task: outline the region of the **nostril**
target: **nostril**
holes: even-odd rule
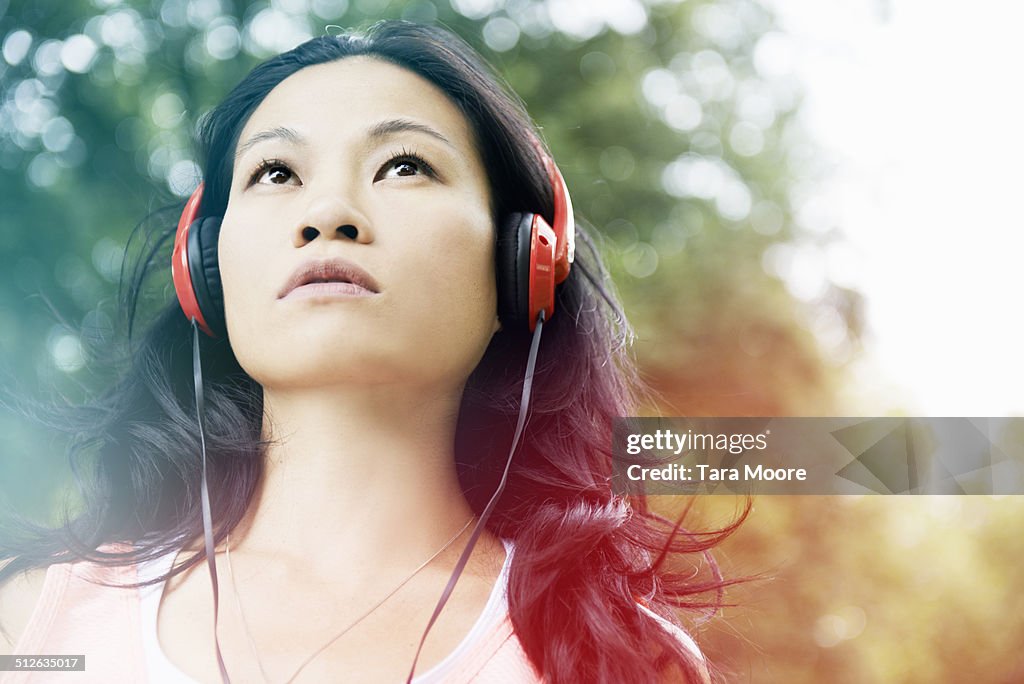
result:
[[[319,235],[319,231],[311,226],[308,226],[302,230],[302,236],[304,240],[310,241],[314,239]]]
[[[343,234],[350,239],[356,239],[358,235],[358,229],[354,226],[350,224],[340,226],[337,230]]]

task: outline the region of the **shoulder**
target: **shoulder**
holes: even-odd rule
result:
[[[34,568],[14,576],[0,586],[0,655],[12,654],[17,643],[28,624],[42,594],[48,568]],[[10,563],[12,559],[0,560],[0,570]]]
[[[114,579],[114,573],[88,561],[55,563],[45,567],[29,569],[10,578],[0,586],[0,655],[10,655],[30,624],[45,593],[53,602],[57,597],[52,594],[61,592],[59,577],[79,574],[84,578],[103,581]],[[101,545],[98,550],[105,552],[121,552],[132,547],[121,543]],[[0,559],[0,569],[6,567],[13,559]]]
[[[696,657],[697,661],[701,664],[701,671],[702,679],[706,684],[710,684],[710,676],[705,658],[694,640],[685,630],[649,609],[648,607],[638,602],[637,604],[643,612],[654,619],[667,631],[673,636]]]
[[[478,649],[479,655],[476,659],[471,656],[464,660],[463,669],[468,681],[474,684],[486,682],[490,684],[543,684],[545,680],[529,658],[512,624],[510,616],[506,613],[504,620],[497,624],[490,631],[486,638],[480,639]],[[453,680],[464,681],[455,676]]]

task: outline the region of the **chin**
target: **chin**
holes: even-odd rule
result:
[[[232,342],[236,357],[244,370],[264,387],[311,387],[349,384],[397,384],[460,387],[479,362],[490,340],[489,331],[409,326],[354,324],[337,315],[333,320],[312,317],[303,324],[275,322],[245,335],[241,342],[235,337]]]

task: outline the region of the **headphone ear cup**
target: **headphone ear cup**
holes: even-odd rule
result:
[[[515,212],[508,215],[501,223],[496,244],[496,266],[499,318],[504,326],[523,328],[528,327],[529,311],[530,256],[532,223],[534,214]]]
[[[218,334],[222,334],[225,329],[223,294],[219,269],[217,250],[221,218],[213,216],[198,219],[189,229],[188,247],[189,271],[196,300],[207,325]]]

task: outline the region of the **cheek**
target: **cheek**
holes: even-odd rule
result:
[[[474,221],[459,231],[449,222],[449,229],[430,250],[424,247],[429,244],[426,235],[409,246],[408,260],[403,260],[402,273],[396,273],[396,281],[403,282],[402,293],[395,292],[397,303],[402,309],[403,318],[414,323],[405,328],[430,362],[436,362],[444,354],[466,374],[475,368],[497,327],[497,292],[495,280],[493,228],[485,217],[483,225]]]
[[[489,222],[467,221],[460,231],[451,222],[446,226],[451,229],[428,239],[437,240],[431,250],[421,247],[428,238],[424,235],[424,242],[415,241],[410,261],[414,262],[404,274],[415,287],[418,301],[433,301],[431,309],[444,311],[444,315],[469,321],[493,317],[497,311],[495,276],[494,232]]]
[[[252,253],[252,243],[238,239],[236,231],[225,225],[222,229],[218,245],[218,260],[225,303],[226,315],[230,317],[235,309],[246,299],[240,295],[247,290],[252,281],[252,275],[250,265],[257,261]]]
[[[218,261],[221,278],[228,336],[240,362],[244,355],[247,342],[260,334],[256,323],[264,318],[257,312],[261,298],[265,298],[272,284],[269,280],[265,269],[266,255],[256,236],[243,234],[236,217],[225,217],[218,244]]]

